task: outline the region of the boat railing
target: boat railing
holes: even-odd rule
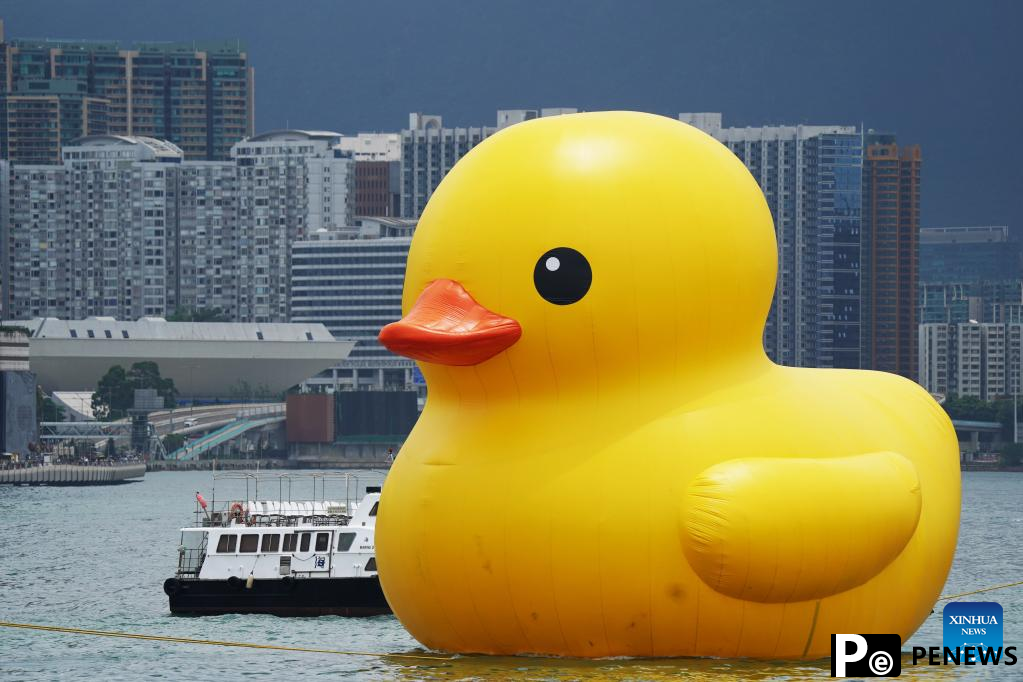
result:
[[[243,519],[226,521],[214,519],[203,522],[202,527],[230,527],[234,526],[249,527],[286,527],[307,526],[341,526],[348,525],[351,517],[345,516],[312,516],[306,517],[284,516],[254,515]]]
[[[179,550],[178,576],[185,576],[198,577],[202,567],[206,554],[206,548],[205,546],[198,548],[190,548],[180,547]]]
[[[225,527],[238,526],[261,527],[286,527],[302,525],[325,526],[337,526],[346,525],[350,522],[352,514],[348,513],[345,505],[310,506],[309,510],[297,509],[288,509],[283,513],[274,511],[249,512],[251,507],[238,502],[228,504],[224,509],[197,513],[196,525],[200,527]],[[357,505],[351,505],[353,514]]]
[[[196,491],[195,526],[210,527],[222,527],[238,524],[277,526],[296,525],[300,523],[319,525],[345,524],[355,513],[362,495],[358,476],[349,472],[270,473],[257,470],[247,472],[213,472],[214,483],[225,479],[245,483],[245,497],[218,506],[215,485],[209,503]],[[308,499],[298,499],[293,494],[293,483],[311,483],[312,497]],[[331,495],[327,493],[328,484],[331,488]]]

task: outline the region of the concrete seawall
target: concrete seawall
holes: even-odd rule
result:
[[[57,485],[61,486],[113,484],[144,477],[146,470],[145,463],[131,463],[108,466],[78,465],[61,464],[40,466],[18,469],[10,469],[0,470],[0,484],[29,485]]]

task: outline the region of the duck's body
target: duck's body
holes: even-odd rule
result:
[[[450,651],[585,656],[734,656],[810,658],[828,655],[831,633],[898,633],[907,639],[928,613],[943,584],[954,551],[959,505],[957,444],[949,420],[924,390],[903,378],[875,372],[784,368],[772,364],[763,353],[759,335],[770,291],[758,293],[775,267],[761,194],[722,208],[720,235],[737,265],[716,260],[706,235],[687,231],[690,220],[662,234],[657,250],[593,223],[632,214],[602,195],[609,187],[632,188],[634,163],[662,152],[685,166],[685,152],[710,159],[687,176],[725,174],[723,196],[756,190],[733,167],[738,161],[683,125],[637,114],[598,114],[504,132],[454,170],[455,187],[481,179],[488,192],[437,193],[425,213],[410,257],[405,306],[450,280],[474,298],[414,309],[415,329],[381,335],[394,348],[423,359],[430,393],[426,409],[388,475],[377,524],[379,573],[389,603],[410,632],[427,646]],[[593,288],[554,283],[577,301],[556,303],[539,274],[532,292],[515,273],[536,260],[539,273],[550,248],[567,245],[586,255]],[[474,320],[486,329],[471,358],[442,348],[422,309]],[[525,227],[487,263],[486,237],[465,231],[451,244],[451,218],[469,208],[483,225],[503,221]],[[532,188],[542,212],[495,191],[485,171],[503,153],[513,161],[501,179],[519,191]],[[536,161],[545,144],[590,164],[566,169],[564,159],[527,178],[514,162]],[[700,187],[690,214],[706,219],[705,203],[719,200],[714,184]],[[571,202],[571,191],[579,182],[597,185],[585,202]],[[689,296],[715,295],[713,306],[691,306]],[[558,250],[554,271],[564,272],[570,257]],[[506,316],[488,320],[475,301]],[[718,292],[704,276],[721,268]],[[589,143],[584,154],[571,146],[577,138]],[[439,355],[419,354],[417,343]]]
[[[892,375],[835,370],[790,369],[772,366],[762,375],[721,391],[722,402],[689,401],[642,424],[625,421],[622,413],[643,405],[609,402],[607,411],[572,415],[539,406],[488,406],[481,390],[462,385],[463,398],[480,404],[456,415],[423,414],[424,423],[437,429],[416,429],[389,475],[382,521],[401,529],[402,545],[378,548],[389,600],[409,605],[401,620],[425,644],[436,649],[508,654],[526,652],[592,657],[701,655],[726,657],[815,658],[829,654],[831,632],[897,632],[907,638],[925,618],[944,581],[956,538],[945,531],[958,524],[958,503],[924,505],[912,538],[882,573],[849,591],[793,602],[768,603],[738,599],[713,590],[695,571],[686,552],[689,486],[700,473],[722,462],[753,457],[813,460],[826,469],[830,459],[895,449],[912,461],[922,489],[939,487],[958,474],[955,453],[949,453],[944,414],[917,385]],[[798,546],[812,522],[798,495],[815,482],[805,478],[791,482],[792,502],[758,510],[777,520],[778,544],[789,553],[759,558],[763,570],[775,570],[773,561],[824,574],[836,569],[816,556],[806,566]],[[912,486],[900,487],[894,470],[891,490],[850,486],[827,494],[863,506],[864,527],[854,518],[837,519],[830,541],[853,552],[866,552],[885,529],[868,510],[891,505],[878,494],[902,493],[912,509]],[[931,419],[909,424],[892,416],[915,403]],[[490,434],[496,429],[505,435],[496,443]],[[748,508],[757,512],[759,499],[751,499]],[[737,531],[743,519],[729,520]],[[586,452],[580,459],[565,454]]]

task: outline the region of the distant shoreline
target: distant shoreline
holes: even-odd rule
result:
[[[215,467],[217,471],[232,470],[288,470],[315,469],[319,470],[386,469],[390,467],[390,462],[386,461],[360,460],[356,461],[334,460],[247,459],[234,460],[226,459],[190,461],[170,460],[154,460],[146,463],[146,472],[183,471],[211,471]]]

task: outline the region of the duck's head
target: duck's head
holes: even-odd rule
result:
[[[544,118],[512,126],[488,138],[458,162],[436,189],[420,219],[409,256],[403,299],[404,318],[382,329],[380,341],[394,352],[419,360],[432,392],[476,381],[488,396],[597,388],[623,381],[676,381],[708,368],[745,360],[764,361],[761,334],[775,284],[776,250],[772,219],[760,188],[744,166],[727,148],[697,129],[666,117],[630,112],[600,112]]]

